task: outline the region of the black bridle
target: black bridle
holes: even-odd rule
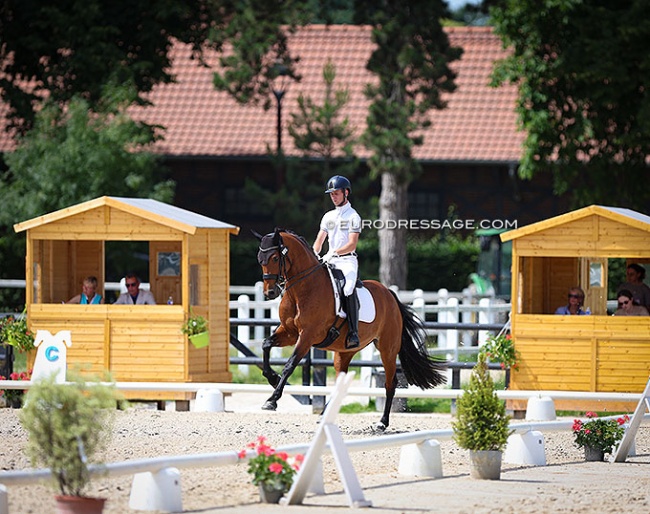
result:
[[[325,263],[320,262],[312,267],[302,271],[290,278],[287,275],[287,262],[291,265],[291,260],[289,256],[289,248],[284,245],[281,235],[276,232],[273,238],[277,237],[276,244],[267,248],[262,247],[263,240],[259,246],[258,257],[259,264],[263,266],[267,265],[273,253],[268,253],[277,251],[279,256],[279,261],[278,274],[264,273],[262,276],[263,280],[274,280],[282,292],[287,291],[301,281],[305,279],[320,268],[325,266]],[[292,283],[287,285],[290,281]]]

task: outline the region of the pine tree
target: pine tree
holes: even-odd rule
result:
[[[481,451],[492,450],[503,451],[510,433],[508,426],[510,417],[506,415],[504,402],[499,399],[494,388],[494,383],[490,375],[484,356],[479,356],[478,361],[472,372],[469,384],[465,389],[464,394],[457,400],[457,421],[452,424],[455,442],[462,448]]]

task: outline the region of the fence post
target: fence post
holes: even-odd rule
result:
[[[250,299],[248,295],[239,295],[237,299],[238,303],[237,316],[240,319],[244,319],[250,317]],[[237,329],[237,336],[239,341],[243,344],[248,345],[250,338],[250,326],[239,326]],[[241,373],[248,376],[250,371],[248,365],[238,365],[238,368]],[[245,357],[244,353],[238,352],[238,356]]]
[[[451,296],[447,301],[447,306],[449,309],[447,312],[447,323],[459,323],[459,299]],[[447,349],[453,349],[453,357],[455,361],[458,361],[458,330],[450,329],[447,332]]]
[[[413,301],[411,306],[414,311],[421,320],[424,321],[426,316],[425,312],[425,308],[424,294],[422,289],[417,289],[413,291]]]
[[[447,312],[445,308],[447,304],[448,294],[448,290],[443,288],[438,291],[438,306],[440,309],[438,312],[438,321],[442,323],[447,323]],[[447,349],[447,331],[442,330],[438,332],[438,348],[443,349]]]
[[[470,307],[473,303],[473,297],[470,288],[466,288],[462,290],[463,296],[462,304]],[[462,332],[462,342],[464,347],[468,348],[472,346],[472,332],[466,330]],[[470,310],[467,310],[462,313],[462,323],[470,323],[474,322],[475,318],[475,313]]]
[[[255,289],[254,298],[257,306],[261,304],[257,302],[264,302],[263,282],[259,281],[254,284]],[[257,341],[263,341],[265,337],[265,327],[259,326],[254,328],[254,339]],[[265,319],[265,309],[262,307],[255,307],[255,319]]]
[[[481,298],[479,301],[479,324],[486,324],[491,323],[490,319],[492,317],[490,313],[491,299],[489,298]],[[483,330],[478,331],[478,347],[482,346],[485,342],[490,333],[489,331]]]

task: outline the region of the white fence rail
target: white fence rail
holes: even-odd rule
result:
[[[418,289],[410,291],[400,290],[393,285],[392,289],[402,302],[410,306],[422,320],[453,324],[458,323],[505,324],[509,317],[511,305],[498,298],[472,295],[469,288],[462,292],[450,292],[444,288],[434,292],[428,292]],[[262,281],[252,286],[230,286],[231,297],[237,295],[236,299],[230,301],[231,317],[242,319],[278,319],[278,310],[280,299],[264,300]],[[470,346],[475,342],[481,345],[490,334],[486,331],[480,331],[477,336],[474,331],[441,330],[427,329],[428,334],[437,337],[438,347],[455,352],[460,345]],[[239,326],[237,330],[238,338],[242,343],[260,344],[270,332],[270,328]]]

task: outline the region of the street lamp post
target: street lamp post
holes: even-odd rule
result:
[[[282,102],[289,84],[289,70],[281,61],[277,61],[274,67],[274,77],[272,80],[271,89],[275,97],[277,109],[276,118],[276,150],[279,155],[282,151]]]
[[[273,89],[273,93],[276,99],[277,110],[276,121],[276,150],[279,155],[282,150],[282,101],[285,94],[285,90],[281,89]]]

